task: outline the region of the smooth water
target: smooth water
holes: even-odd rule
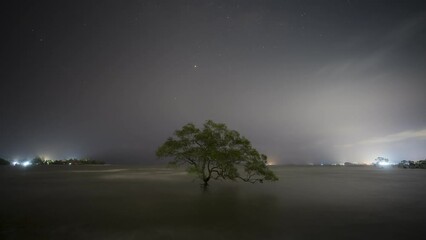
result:
[[[0,230],[0,239],[412,239],[418,236],[425,236],[426,222],[426,170],[408,169],[379,169],[367,167],[272,167],[281,180],[275,183],[255,184],[228,182],[212,182],[208,191],[203,193],[198,181],[181,170],[162,167],[118,166],[46,166],[26,168],[1,167]]]

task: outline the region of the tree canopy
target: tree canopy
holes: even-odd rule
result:
[[[35,165],[41,165],[45,164],[45,160],[44,158],[40,156],[36,156],[32,161],[32,164]]]
[[[2,158],[0,158],[0,165],[10,165],[10,162]]]
[[[169,137],[156,151],[157,157],[169,157],[173,158],[171,164],[188,166],[188,172],[195,173],[203,182],[205,187],[208,185],[209,180],[213,179],[217,180],[219,179],[240,180],[252,183],[267,181],[275,181],[279,179],[276,176],[267,166],[267,156],[260,153],[252,147],[250,141],[234,130],[229,130],[225,124],[214,122],[209,120],[204,123],[203,129],[197,128],[194,124],[190,123],[183,126],[180,130],[176,130],[173,137]]]

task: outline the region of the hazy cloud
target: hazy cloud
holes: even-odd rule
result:
[[[422,130],[412,131],[405,131],[380,137],[376,137],[363,140],[358,142],[354,144],[348,144],[342,146],[344,147],[353,147],[357,145],[370,145],[381,144],[397,142],[406,140],[419,139],[426,139],[426,129],[420,129]]]

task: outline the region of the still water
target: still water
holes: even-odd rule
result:
[[[1,188],[0,209],[0,239],[411,239],[423,235],[426,228],[426,170],[408,169],[379,169],[367,167],[272,167],[281,180],[274,183],[254,184],[235,182],[212,182],[208,192],[202,192],[197,179],[181,170],[163,167],[119,166],[46,166],[25,168],[0,167]]]

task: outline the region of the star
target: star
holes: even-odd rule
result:
[[[198,68],[198,64],[197,66],[196,64],[192,67],[197,68]]]

